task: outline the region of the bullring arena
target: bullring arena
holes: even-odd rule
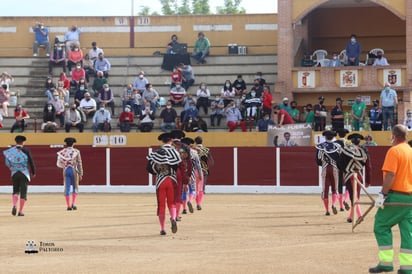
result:
[[[207,82],[213,96],[219,95],[223,82],[240,74],[250,86],[257,72],[261,70],[277,104],[284,97],[296,100],[301,111],[307,103],[315,104],[320,95],[324,96],[327,109],[332,109],[336,97],[344,97],[344,111],[349,112],[355,96],[361,93],[369,108],[372,100],[377,99],[388,76],[396,76],[394,86],[400,99],[395,115],[400,123],[411,106],[411,83],[412,47],[412,1],[396,0],[351,1],[297,0],[278,0],[279,14],[206,16],[154,16],[142,18],[116,17],[54,17],[34,18],[0,17],[2,45],[0,49],[0,66],[15,77],[11,88],[18,101],[32,115],[25,135],[38,169],[37,175],[30,184],[24,218],[11,216],[10,174],[0,156],[0,273],[311,273],[365,273],[378,262],[377,247],[373,233],[374,208],[354,230],[346,220],[348,211],[326,217],[320,196],[319,171],[314,159],[314,142],[321,132],[312,132],[312,146],[290,147],[283,148],[268,146],[267,134],[260,132],[227,132],[226,124],[207,133],[187,133],[191,137],[202,135],[205,145],[211,149],[215,160],[208,183],[202,210],[184,216],[175,235],[167,224],[167,236],[159,236],[154,181],[147,173],[145,156],[158,146],[159,123],[152,133],[120,133],[118,127],[110,133],[92,133],[90,121],[85,132],[65,134],[61,131],[51,134],[37,132],[45,102],[44,87],[48,64],[44,49],[40,49],[39,58],[32,58],[33,22],[42,21],[50,30],[50,39],[63,35],[73,23],[84,29],[80,39],[82,51],[87,52],[93,40],[97,41],[111,62],[110,85],[115,92],[116,114],[121,108],[120,95],[126,85],[135,79],[138,71],[143,70],[161,96],[169,96],[170,72],[162,68],[163,57],[157,52],[163,52],[170,36],[175,32],[191,51],[198,31],[204,31],[213,44],[207,65],[193,65],[196,76],[196,85],[203,81]],[[64,137],[75,137],[83,156],[85,175],[81,183],[77,211],[65,211],[61,171],[56,166],[56,153],[63,145]],[[362,46],[362,63],[366,66],[331,68],[321,67],[300,67],[301,58],[305,52],[313,53],[317,49],[327,50],[329,59],[333,52],[341,53],[351,33],[355,31]],[[390,144],[390,133],[365,131],[361,134],[371,133],[379,146],[369,148],[372,164],[372,184],[367,190],[376,196],[382,183],[381,168],[384,156]],[[368,66],[369,50],[382,47],[390,63],[388,67]],[[1,150],[13,144],[14,135],[8,133],[14,118],[5,116],[0,141]],[[239,56],[228,51],[228,45],[234,43],[247,48],[247,55]],[[357,81],[342,84],[341,76],[348,72],[358,76]],[[395,266],[399,265],[397,254],[400,233],[394,228]],[[366,194],[361,196],[363,212],[368,207]],[[310,75],[310,82],[303,81],[300,75]]]

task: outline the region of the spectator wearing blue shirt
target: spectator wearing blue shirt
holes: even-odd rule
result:
[[[72,47],[74,48],[75,47],[80,48],[80,44],[79,40],[81,31],[80,30],[76,25],[72,25],[71,29],[65,34],[64,38],[66,46],[66,53],[68,53],[70,52]]]
[[[105,78],[108,78],[110,69],[111,69],[111,65],[108,59],[104,58],[104,54],[99,52],[98,57],[95,61],[94,65],[96,76],[98,71],[102,71]]]
[[[359,42],[357,42],[357,38],[355,34],[352,34],[351,37],[350,42],[347,43],[346,48],[346,53],[348,61],[347,60],[347,65],[350,66],[358,66],[359,64],[359,58],[361,54],[361,46]]]
[[[260,132],[267,132],[268,130],[269,125],[275,125],[275,123],[270,117],[269,113],[264,113],[264,116],[260,119],[257,121],[256,130]]]
[[[385,131],[388,130],[388,119],[390,124],[391,129],[393,129],[394,125],[394,113],[395,109],[398,104],[398,99],[396,91],[392,89],[390,83],[385,83],[385,86],[380,95],[380,109],[382,110],[383,122],[383,127]]]
[[[33,44],[33,56],[37,57],[38,55],[38,47],[41,46],[45,46],[46,50],[46,56],[50,56],[50,44],[48,36],[49,32],[47,28],[46,29],[43,23],[38,22],[35,26],[32,27],[32,29],[35,34],[35,40]]]

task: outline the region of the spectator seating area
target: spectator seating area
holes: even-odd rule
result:
[[[209,56],[207,65],[196,65],[193,59],[192,64],[196,79],[194,86],[190,87],[188,93],[195,96],[199,83],[206,82],[211,92],[211,98],[215,98],[220,92],[226,80],[234,81],[238,74],[242,74],[248,89],[252,87],[256,72],[261,71],[273,93],[273,86],[277,76],[277,55],[259,55],[247,56]],[[28,122],[29,126],[26,131],[33,132],[36,128],[39,133],[42,120],[42,112],[47,99],[44,86],[48,73],[48,58],[44,57],[31,58],[23,57],[0,58],[0,71],[6,71],[14,76],[14,82],[10,87],[10,91],[18,94],[18,101],[27,111],[31,117]],[[120,131],[116,125],[122,108],[120,96],[128,83],[133,83],[139,71],[143,70],[147,79],[159,93],[162,98],[169,99],[171,71],[161,70],[162,56],[135,56],[113,57],[108,56],[112,66],[108,80],[111,88],[115,95],[115,115],[112,120],[112,131]],[[0,132],[9,132],[14,120],[12,116],[14,107],[9,106],[9,117],[4,117],[3,126]],[[160,120],[157,116],[161,113],[157,110],[154,131],[160,131]],[[223,119],[220,128],[209,128],[210,131],[226,131],[226,124]],[[56,82],[61,69],[56,67],[53,71],[53,81]],[[85,126],[85,132],[92,130],[92,123],[90,118]],[[210,118],[201,111],[200,115],[210,126]],[[182,107],[176,107],[178,115],[182,111]],[[94,78],[91,77],[89,85],[91,86]],[[73,94],[71,94],[71,102],[73,102]],[[63,132],[64,128],[59,130]]]

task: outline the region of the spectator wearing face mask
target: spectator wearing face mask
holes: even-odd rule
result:
[[[77,63],[80,63],[82,68],[83,64],[83,53],[81,49],[79,47],[75,46],[74,46],[72,50],[69,52],[68,56],[67,67],[68,65],[69,74],[72,75],[72,70],[71,72],[72,66],[77,66]]]
[[[361,54],[361,46],[359,42],[357,40],[357,36],[354,34],[352,34],[349,41],[346,46],[346,54],[348,61],[347,65],[350,66],[358,66],[359,64],[359,58]]]
[[[57,127],[57,123],[55,123],[56,116],[54,107],[53,106],[51,103],[47,103],[44,108],[43,113],[43,122],[41,125],[41,130],[44,132],[55,132]]]
[[[394,113],[395,109],[398,104],[398,99],[396,91],[392,89],[390,83],[385,83],[385,86],[380,95],[380,109],[382,110],[383,122],[383,128],[385,131],[388,130],[388,124],[390,124],[390,128],[393,129],[394,125]]]
[[[272,102],[273,98],[270,92],[269,87],[265,87],[264,90],[262,99],[262,112],[263,114],[268,113],[270,118],[272,112]]]
[[[161,111],[160,116],[159,116],[162,122],[161,123],[161,128],[162,132],[169,132],[176,129],[177,116],[177,112],[176,111],[172,106],[172,101],[170,100],[166,102],[166,107]]]
[[[259,81],[259,85],[263,87],[264,86],[266,85],[266,81],[263,77],[263,73],[259,71],[257,72],[256,73],[255,79],[258,79]]]
[[[381,131],[382,129],[382,112],[380,108],[379,107],[379,100],[374,100],[373,103],[373,105],[369,111],[369,115],[370,127],[372,131]]]
[[[71,48],[78,47],[76,48],[80,48],[80,44],[79,40],[81,31],[76,25],[72,25],[69,31],[67,31],[64,37],[65,42],[66,46],[66,52],[70,52],[71,50]]]
[[[290,115],[285,109],[280,109],[280,107],[279,105],[275,105],[274,108],[274,113],[277,117],[277,125],[280,126],[288,124],[294,124],[293,118]]]
[[[333,53],[332,59],[329,61],[328,66],[329,67],[340,67],[342,65],[339,58],[337,53]]]
[[[196,109],[196,104],[193,100],[191,103],[190,101],[189,107],[185,112],[183,119],[183,123],[187,124],[191,124],[191,123],[194,119],[196,117],[199,115],[199,112],[197,108]]]
[[[389,66],[389,64],[387,60],[383,55],[383,52],[382,51],[378,51],[376,57],[374,61],[373,66]]]
[[[130,132],[131,125],[134,121],[134,116],[132,110],[131,112],[131,107],[130,105],[126,105],[124,109],[124,111],[122,111],[119,117],[119,121],[120,129],[121,132]]]
[[[151,83],[147,83],[145,87],[145,91],[142,94],[142,103],[143,101],[142,109],[144,109],[147,102],[148,103],[149,103],[154,115],[156,111],[156,106],[158,99],[159,101],[159,96],[158,92],[154,89]]]
[[[226,80],[221,90],[221,97],[223,100],[225,108],[229,103],[230,103],[234,101],[234,98],[236,94],[235,90],[230,80]]]
[[[48,29],[45,27],[43,23],[38,22],[35,26],[32,27],[32,29],[35,34],[35,40],[33,44],[33,56],[38,56],[38,47],[41,46],[45,46],[46,48],[46,56],[49,56],[50,52],[50,47],[49,36],[48,38],[49,33]]]
[[[138,74],[138,77],[136,77],[133,83],[133,88],[135,89],[141,94],[145,91],[146,87],[146,86],[149,82],[147,78],[144,77],[145,74],[144,71],[140,71]]]
[[[104,52],[101,48],[97,47],[97,43],[96,42],[92,42],[91,46],[93,47],[90,50],[88,55],[91,61],[92,59],[93,63],[98,57],[100,53],[104,54]]]
[[[80,101],[80,109],[85,113],[87,117],[93,117],[97,109],[97,105],[96,102],[91,96],[89,92],[87,92],[84,94],[84,98]]]
[[[324,96],[319,96],[318,98],[319,102],[318,100],[319,103],[315,105],[313,109],[314,113],[314,130],[317,131],[323,131],[325,130],[327,114],[327,110],[324,104],[324,100],[325,100]]]
[[[99,93],[98,99],[98,103],[101,105],[108,106],[111,108],[111,112],[113,116],[115,107],[114,102],[114,95],[108,84],[104,84],[102,88]]]
[[[66,111],[65,116],[65,131],[68,133],[72,127],[74,127],[78,128],[79,132],[83,132],[84,126],[81,120],[81,116],[80,112],[76,109],[76,106],[73,102],[71,105],[70,103],[70,108]]]
[[[314,127],[315,115],[313,109],[312,104],[307,104],[303,109],[303,111],[301,120],[305,123],[309,124],[313,127],[312,128]]]
[[[410,131],[412,130],[412,112],[411,110],[407,110],[407,114],[404,120],[403,125],[407,127],[409,132]]]
[[[79,83],[81,79],[85,79],[86,77],[86,73],[84,69],[82,67],[82,63],[78,62],[77,64],[76,62],[76,67],[72,72],[71,76],[71,80],[70,84],[72,87],[76,87],[79,86]]]
[[[148,132],[152,131],[154,124],[155,117],[154,112],[151,108],[150,102],[146,102],[145,105],[145,106],[141,112],[140,117],[140,123],[139,128],[141,131],[142,132]]]
[[[256,127],[256,131],[263,132],[267,132],[269,126],[274,126],[275,124],[275,123],[270,117],[269,113],[264,113],[263,117],[257,121]]]
[[[343,99],[341,97],[337,97],[339,98],[336,98],[336,104],[334,108],[331,111],[332,130],[336,132],[339,130],[344,128],[344,112],[342,104],[343,103]]]
[[[170,91],[170,100],[171,100],[173,105],[175,106],[178,105],[182,105],[182,103],[185,97],[186,93],[185,89],[182,87],[180,82],[176,82],[176,85]]]
[[[261,80],[260,78],[256,78],[254,81],[254,85],[251,89],[251,91],[255,91],[256,95],[256,97],[260,98],[262,97],[264,88],[263,87],[261,84]]]
[[[63,101],[61,100],[58,92],[56,90],[53,94],[53,98],[48,103],[52,104],[55,110],[56,116],[56,118],[58,118],[60,122],[60,127],[63,128],[64,126],[65,113],[65,109]]]
[[[351,114],[353,118],[353,130],[356,131],[363,129],[363,124],[366,112],[366,105],[363,101],[362,103],[361,97],[362,96],[358,95],[355,100],[355,102],[352,106],[352,109]]]
[[[290,105],[291,111],[290,109],[290,114],[294,121],[294,123],[299,123],[300,121],[300,112],[298,108],[297,107],[297,102],[295,101],[291,101]]]
[[[63,71],[66,72],[66,54],[61,44],[55,44],[54,47],[53,51],[51,52],[48,69],[49,74],[52,74],[52,71],[53,67],[57,66],[61,66]]]
[[[279,108],[284,110],[288,112],[290,115],[291,111],[291,107],[289,105],[289,99],[286,97],[285,96],[282,100],[282,102],[283,103],[279,104]]]
[[[111,69],[111,65],[107,58],[105,58],[103,53],[99,53],[98,57],[95,61],[94,63],[94,67],[96,74],[96,76],[98,71],[102,71],[105,78],[108,78],[110,69]]]
[[[93,132],[104,131],[102,132],[107,132],[111,131],[111,127],[110,123],[111,121],[111,117],[110,113],[106,108],[105,110],[105,105],[103,102],[100,106],[99,110],[96,111],[93,117]]]
[[[98,71],[97,76],[94,80],[92,88],[93,94],[92,92],[92,96],[97,97],[99,93],[99,92],[103,87],[103,85],[108,83],[107,79],[104,77],[103,72]]]
[[[207,116],[208,112],[209,102],[210,93],[210,91],[207,87],[206,83],[202,82],[202,84],[201,82],[197,91],[197,101],[196,106],[199,111],[200,111],[201,106],[203,108],[204,112]]]
[[[195,80],[195,76],[193,70],[193,68],[189,65],[185,65],[182,63],[181,62],[178,66],[178,70],[180,70],[181,74],[181,79],[182,83],[181,83],[183,87],[186,91],[194,84]]]
[[[225,108],[225,112],[227,124],[229,131],[229,132],[233,132],[237,127],[241,127],[242,132],[246,132],[246,124],[243,120],[243,118],[240,111],[236,106],[234,101],[231,101]]]

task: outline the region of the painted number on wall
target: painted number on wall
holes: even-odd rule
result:
[[[106,135],[94,135],[93,140],[93,145],[96,146],[103,146],[108,145],[108,136]]]
[[[121,26],[128,25],[128,18],[126,17],[116,17],[115,20],[115,25]]]
[[[122,146],[126,145],[127,141],[127,139],[125,135],[111,135],[110,138],[110,145],[121,146]]]
[[[137,24],[140,25],[150,25],[150,17],[138,17]]]

